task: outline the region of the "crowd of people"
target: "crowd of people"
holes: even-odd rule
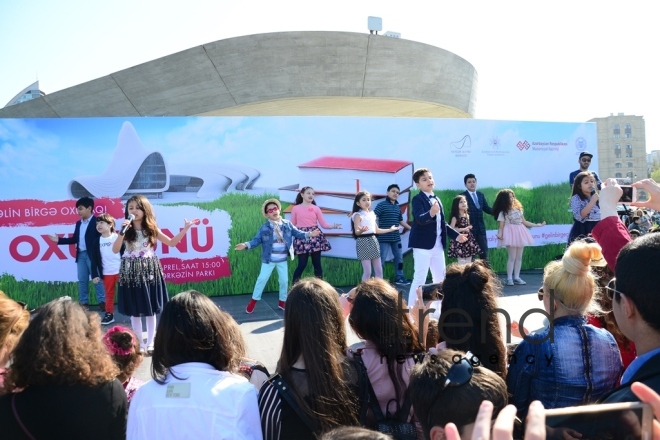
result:
[[[420,169],[413,175],[420,192],[412,201],[414,220],[410,225],[394,215],[390,226],[379,226],[371,208],[368,192],[355,197],[354,231],[358,240],[358,254],[363,256],[365,274],[382,264],[372,258],[381,248],[376,236],[410,226],[416,277],[406,305],[396,287],[378,277],[365,276],[359,285],[343,296],[323,279],[317,253],[324,250],[324,240],[313,221],[329,227],[313,208],[304,210],[305,231],[282,219],[278,200],[267,200],[262,207],[267,221],[252,242],[237,245],[237,251],[262,245],[262,270],[250,306],[253,311],[266,281],[297,240],[312,239],[316,246],[295,245],[298,252],[311,254],[318,277],[298,279],[290,290],[280,291],[280,307],[285,311],[281,353],[274,373],[246,355],[248,350],[237,322],[202,293],[190,289],[168,299],[160,265],[152,250],[156,239],[173,246],[196,220],[186,222],[182,233],[170,238],[157,228],[149,201],[137,195],[128,201],[121,233],[109,240],[113,253],[122,255],[117,274],[120,310],[131,316],[132,329],[116,326],[103,333],[100,316],[68,298],[52,301],[33,312],[0,292],[0,426],[6,438],[99,438],[366,439],[372,438],[427,439],[490,438],[516,439],[583,437],[572,428],[545,426],[544,409],[646,400],[660,418],[660,298],[656,291],[660,281],[660,234],[650,233],[633,240],[616,212],[622,188],[610,178],[592,195],[596,180],[587,170],[575,174],[571,207],[581,231],[559,260],[547,263],[538,295],[549,325],[532,333],[520,328],[522,341],[515,346],[505,344],[500,325],[497,300],[503,286],[485,259],[463,260],[446,268],[438,263],[438,243],[443,250],[447,234],[464,247],[453,247],[458,256],[468,246],[476,255],[486,256],[482,237],[464,221],[473,206],[496,216],[501,225],[497,236],[510,248],[506,282],[521,284],[519,260],[526,240],[525,227],[542,226],[526,220],[512,190],[500,190],[492,209],[476,189],[476,177],[466,176],[466,193],[457,197],[447,225],[439,202],[432,197],[434,182],[430,170]],[[424,280],[430,268],[435,281],[442,281],[440,321],[430,317],[430,302],[424,298]],[[645,208],[660,209],[660,185],[648,179],[633,184],[649,193]],[[132,376],[146,354],[152,354],[151,381],[144,384]],[[76,225],[79,238],[94,226],[103,237],[108,218],[94,224]],[[87,265],[94,257],[78,264],[93,276],[114,275]],[[363,343],[348,347],[346,321]],[[302,193],[303,206],[313,205],[313,190]],[[147,316],[147,342],[143,341],[140,317]],[[654,438],[660,438],[660,424],[655,421]],[[155,313],[162,313],[156,327]]]

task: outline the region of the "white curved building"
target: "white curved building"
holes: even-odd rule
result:
[[[244,165],[228,165],[218,166],[202,164],[182,164],[169,167],[161,151],[147,151],[131,122],[124,122],[118,136],[117,146],[109,165],[102,174],[94,176],[82,176],[69,181],[68,192],[72,198],[91,197],[129,198],[135,194],[142,194],[148,197],[162,198],[165,193],[195,193],[195,198],[214,199],[224,192],[239,191],[252,188],[255,182],[261,175],[258,170]]]

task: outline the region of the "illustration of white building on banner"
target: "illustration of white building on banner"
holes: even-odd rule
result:
[[[176,164],[168,165],[162,153],[158,151],[150,151],[145,148],[131,122],[124,122],[118,136],[117,146],[109,165],[102,174],[94,176],[82,176],[69,181],[68,192],[72,198],[89,197],[118,197],[126,199],[135,194],[141,194],[151,198],[166,198],[170,201],[189,198],[183,196],[187,193],[193,193],[195,198],[211,200],[218,197],[224,192],[251,190],[261,174],[257,169],[245,165],[201,164]]]

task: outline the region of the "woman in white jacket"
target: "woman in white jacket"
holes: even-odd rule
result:
[[[174,296],[165,306],[157,329],[152,364],[152,380],[138,390],[132,400],[129,412],[127,439],[161,438],[180,439],[184,438],[229,439],[262,439],[256,388],[243,377],[234,373],[246,351],[243,339],[236,323],[230,315],[220,310],[208,297],[196,291],[187,291]]]

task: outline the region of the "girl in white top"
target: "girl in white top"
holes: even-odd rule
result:
[[[352,229],[356,243],[357,257],[362,262],[363,272],[362,281],[365,281],[371,277],[372,269],[372,264],[375,277],[382,278],[382,268],[380,252],[380,247],[375,236],[377,234],[388,233],[398,229],[398,225],[394,225],[388,229],[382,229],[377,226],[377,218],[375,214],[371,209],[371,194],[366,191],[361,191],[356,195],[353,206],[351,215]]]

